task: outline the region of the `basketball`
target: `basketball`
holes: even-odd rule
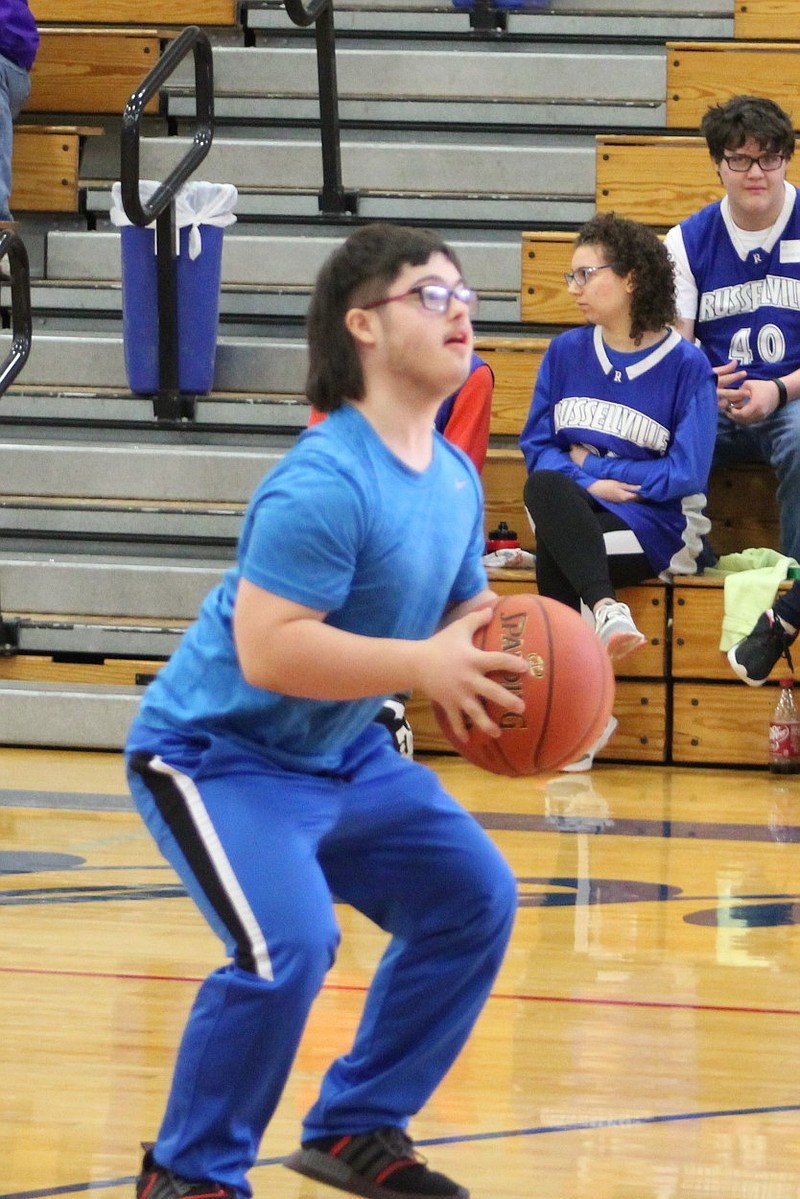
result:
[[[529,663],[526,674],[492,674],[510,693],[521,694],[526,706],[522,715],[491,702],[486,703],[487,711],[503,732],[494,739],[472,725],[466,742],[457,740],[443,711],[435,704],[434,711],[443,734],[462,757],[492,773],[510,776],[527,776],[554,771],[580,757],[597,741],[611,716],[615,690],[614,673],[608,654],[594,631],[576,611],[550,598],[525,593],[500,597],[489,622],[475,632],[475,646],[488,651],[502,651],[522,656]]]

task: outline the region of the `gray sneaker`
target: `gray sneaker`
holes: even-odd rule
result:
[[[618,601],[610,601],[600,606],[595,612],[595,631],[607,650],[612,662],[616,662],[645,644],[647,639],[637,628],[627,605]]]

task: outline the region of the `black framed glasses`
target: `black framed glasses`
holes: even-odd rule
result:
[[[753,156],[737,152],[729,154],[723,154],[723,158],[730,170],[736,173],[747,173],[756,163],[764,173],[779,169],[785,160],[785,155],[775,152],[769,151],[757,156]]]
[[[423,309],[440,314],[447,313],[453,298],[466,306],[471,317],[477,314],[479,306],[479,295],[474,289],[461,285],[449,288],[441,284],[426,283],[418,285],[401,294],[389,296],[361,306],[365,309],[373,309],[388,303],[405,299],[413,295],[418,296]]]
[[[594,274],[599,271],[606,269],[612,269],[617,265],[613,263],[598,266],[578,267],[574,271],[564,273],[564,279],[567,285],[575,284],[580,287],[584,287]]]

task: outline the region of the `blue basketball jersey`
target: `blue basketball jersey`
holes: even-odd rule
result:
[[[612,350],[604,343],[600,327],[590,326],[568,331],[554,339],[546,353],[537,378],[532,407],[520,440],[528,470],[549,469],[565,472],[587,490],[599,478],[612,478],[641,486],[636,501],[621,503],[597,500],[619,516],[635,534],[656,573],[695,573],[703,536],[711,527],[703,511],[716,431],[717,410],[715,377],[703,352],[671,329],[657,345],[631,354]],[[583,445],[591,451],[580,468],[568,456],[571,445]]]
[[[720,202],[713,203],[681,223],[680,228],[689,264],[699,291],[695,331],[713,366],[735,359],[746,369],[749,377],[761,379],[784,375],[800,368],[800,202],[795,188],[795,201],[785,225],[771,247],[752,249],[743,259],[733,242],[725,218],[725,210]],[[766,241],[771,231],[765,230]]]

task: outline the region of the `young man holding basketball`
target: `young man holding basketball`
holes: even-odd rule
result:
[[[518,656],[476,650],[472,635],[488,620],[480,481],[466,457],[432,430],[437,406],[467,378],[472,350],[471,316],[477,303],[451,250],[431,232],[377,225],[360,229],[336,250],[320,273],[310,305],[308,399],[330,418],[307,432],[258,488],[245,515],[237,562],[207,599],[170,662],[147,690],[126,749],[132,794],[149,828],[233,960],[202,983],[185,1030],[161,1131],[138,1180],[138,1199],[250,1196],[247,1175],[286,1081],[311,1005],[336,954],[339,937],[332,896],[358,909],[392,937],[369,991],[352,1051],[332,1064],[305,1122],[302,1146],[285,1163],[302,1174],[375,1199],[465,1199],[467,1190],[426,1166],[405,1131],[409,1118],[425,1103],[460,1051],[488,995],[510,934],[516,902],[515,879],[491,841],[427,768],[395,752],[389,732],[372,719],[388,693],[414,689],[429,694],[463,733],[468,721],[499,736],[481,701],[514,699],[487,672],[525,670]],[[292,554],[285,554],[285,528],[293,527]],[[435,555],[419,551],[436,537]]]

